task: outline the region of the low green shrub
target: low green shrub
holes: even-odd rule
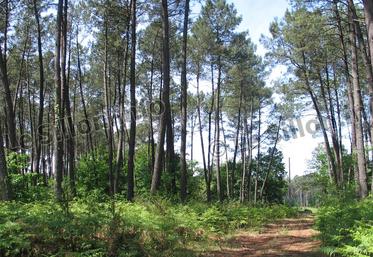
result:
[[[52,200],[28,203],[14,202],[0,203],[0,256],[140,256],[172,256],[175,251],[180,252],[192,242],[207,240],[209,235],[222,234],[240,228],[247,228],[261,225],[274,219],[287,217],[289,215],[294,214],[294,210],[283,206],[263,206],[259,207],[247,206],[238,203],[216,204],[209,204],[193,202],[187,205],[176,204],[160,198],[139,199],[134,203],[118,200],[110,200],[100,201],[96,196],[88,197],[88,196],[62,204]]]
[[[318,230],[321,232],[320,237],[324,245],[323,250],[330,255],[337,253],[343,256],[361,257],[373,255],[373,198],[371,197],[359,202],[357,201],[334,201],[332,205],[328,205],[320,208],[317,214],[316,225]]]

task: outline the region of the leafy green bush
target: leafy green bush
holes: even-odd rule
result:
[[[373,225],[368,225],[362,224],[358,226],[357,225],[356,229],[351,230],[352,236],[353,241],[352,244],[348,244],[343,246],[339,249],[338,250],[343,256],[360,257],[369,257],[373,255]]]
[[[77,187],[78,195],[84,197],[91,196],[93,193],[99,199],[105,196],[109,192],[108,175],[108,154],[104,151],[96,151],[83,156],[79,161],[77,167]]]
[[[0,224],[0,256],[13,256],[18,255],[30,247],[30,243],[27,238],[27,236],[22,230],[22,225],[15,222],[9,221]]]
[[[135,203],[117,200],[110,200],[100,201],[97,195],[77,198],[70,202],[63,204],[51,200],[28,203],[14,202],[0,203],[0,256],[63,256],[67,255],[82,256],[174,256],[174,252],[181,251],[192,242],[207,240],[209,235],[223,233],[239,228],[245,227],[258,226],[277,218],[283,218],[293,213],[293,209],[282,206],[268,206],[256,207],[233,203],[219,205],[194,202],[187,205],[176,204],[161,198],[138,199]]]
[[[207,209],[201,216],[201,221],[207,228],[213,232],[217,232],[224,231],[227,229],[228,223],[228,219],[223,210],[222,210],[217,206],[213,205],[213,206]]]
[[[12,189],[12,198],[18,201],[26,202],[30,202],[49,198],[48,194],[50,190],[44,185],[45,183],[43,175],[39,173],[29,173],[25,172],[29,165],[29,155],[10,151],[7,155],[7,166],[9,173],[10,188]]]
[[[355,256],[357,257],[372,256],[373,252],[372,244],[373,246],[373,198],[371,197],[359,202],[350,200],[351,201],[335,201],[333,204],[322,207],[318,212],[316,223],[317,228],[321,232],[320,237],[324,245],[324,251],[329,254],[338,253],[344,256]]]

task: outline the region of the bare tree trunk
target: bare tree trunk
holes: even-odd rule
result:
[[[85,125],[87,126],[87,131],[86,131],[88,143],[88,149],[93,152],[93,147],[92,130],[88,115],[83,89],[83,78],[81,66],[80,55],[80,46],[78,42],[78,34],[77,32],[76,40],[77,56],[78,76],[79,89],[81,101],[82,104],[85,121]],[[76,30],[79,31],[79,29]]]
[[[370,62],[372,66],[373,64],[373,2],[370,0],[363,0],[364,9],[365,17],[365,22],[367,27],[368,35],[368,42],[370,54],[371,61]]]
[[[10,194],[10,188],[8,176],[7,167],[3,142],[2,122],[2,118],[1,116],[0,123],[0,201],[6,201],[11,199]]]
[[[33,6],[37,29],[38,54],[39,64],[39,77],[40,81],[39,90],[39,108],[37,128],[36,152],[34,160],[34,166],[33,170],[39,173],[40,168],[40,164],[41,148],[42,147],[41,143],[43,135],[43,126],[44,104],[44,72],[43,55],[42,48],[41,33],[40,16],[39,11],[37,7],[37,1],[33,0]]]
[[[190,161],[192,166],[192,170],[191,171],[193,176],[195,170],[194,159],[194,148],[193,150],[194,144],[194,135],[196,120],[196,116],[194,112],[193,112],[191,116],[191,122],[190,127],[191,131],[190,134],[191,138],[190,140],[191,144],[190,151]]]
[[[18,146],[17,142],[16,129],[15,115],[13,107],[12,99],[9,80],[8,74],[7,63],[7,36],[9,21],[9,0],[5,0],[4,6],[5,12],[5,17],[4,40],[3,38],[4,45],[4,49],[0,48],[0,71],[1,83],[3,84],[5,95],[4,93],[5,99],[5,103],[7,107],[6,110],[7,124],[8,130],[7,132],[9,137],[10,145],[11,150],[15,150]]]
[[[224,148],[225,162],[226,175],[226,179],[227,197],[229,201],[231,197],[231,191],[230,184],[231,186],[230,179],[229,167],[228,164],[229,164],[228,159],[228,154],[227,143],[226,136],[224,128],[224,123],[222,118],[221,116],[220,122],[221,120],[221,127],[223,135]],[[222,114],[220,115],[222,116]]]
[[[120,59],[118,56],[118,86],[119,102],[118,100],[119,108],[119,122],[120,120],[119,138],[117,148],[116,165],[116,169],[114,177],[114,194],[118,193],[119,187],[119,177],[121,172],[123,168],[124,159],[125,137],[125,116],[124,118],[125,112],[125,94],[127,79],[128,56],[129,46],[129,24],[127,25],[126,40],[126,45],[124,57],[124,68],[123,66],[124,74],[124,81],[122,82],[120,70],[123,68],[119,65]],[[121,88],[122,83],[123,83],[123,88]],[[120,55],[120,53],[117,54]]]
[[[361,94],[359,80],[359,74],[357,56],[356,37],[356,33],[355,28],[353,25],[353,16],[351,11],[349,11],[349,20],[351,27],[350,26],[351,58],[351,62],[352,82],[353,88],[354,110],[355,117],[356,141],[356,146],[355,153],[357,157],[358,179],[360,197],[364,198],[368,195],[367,182],[366,166],[364,141],[363,137],[362,114],[362,109]],[[349,9],[351,10],[351,6]]]
[[[370,122],[371,136],[371,147],[373,147],[373,5],[372,1],[367,0],[363,0],[365,17],[365,22],[367,27],[368,35],[368,41],[370,60],[370,67],[368,68],[368,76],[370,76],[370,80],[368,80],[369,84],[370,106],[371,118]],[[371,191],[373,192],[373,175],[372,173]],[[363,53],[365,57],[368,57],[367,51]],[[367,67],[368,63],[366,62]],[[369,73],[370,70],[371,73]]]
[[[241,114],[243,95],[243,83],[241,80],[240,85],[240,96],[238,113],[237,122],[236,132],[235,139],[235,146],[233,158],[232,173],[231,185],[232,191],[232,195],[234,198],[235,194],[235,189],[234,191],[235,183],[235,178],[236,160],[238,151],[239,141],[239,135],[241,124]]]
[[[329,74],[327,64],[325,70],[326,74],[326,86],[328,91],[329,101],[326,95],[324,82],[322,78],[321,71],[319,74],[321,94],[325,109],[327,114],[327,118],[329,126],[329,130],[331,137],[333,148],[334,155],[332,159],[336,166],[335,179],[337,187],[342,187],[342,182],[343,172],[342,161],[340,158],[340,151],[337,132],[334,114],[332,100],[330,96]]]
[[[241,148],[241,152],[242,172],[241,176],[240,195],[240,201],[242,204],[245,200],[245,194],[246,178],[247,166],[247,162],[246,151],[249,150],[245,147],[247,141],[246,136],[247,136],[245,132],[245,125],[243,125],[241,129],[242,129],[241,136],[241,144],[240,142]],[[244,117],[244,121],[246,121],[247,116],[245,110]]]
[[[53,159],[54,167],[54,173],[56,177],[56,197],[60,202],[62,199],[62,195],[63,163],[63,146],[62,129],[63,112],[62,103],[63,105],[62,97],[61,70],[61,58],[62,18],[63,12],[64,0],[58,0],[57,23],[56,36],[55,59],[55,89],[54,128],[54,161]]]
[[[149,168],[152,174],[154,169],[155,153],[155,142],[154,137],[153,118],[153,113],[152,106],[154,105],[153,100],[153,89],[154,69],[154,49],[152,53],[151,68],[150,83],[148,92],[150,105],[149,103],[149,133],[150,153],[151,156],[150,161]],[[155,37],[153,46],[155,45],[156,39]],[[155,48],[154,46],[153,49]]]
[[[136,134],[136,72],[136,37],[136,0],[131,0],[131,53],[130,76],[130,88],[131,110],[130,135],[129,143],[128,160],[128,178],[127,176],[128,183],[127,200],[132,201],[134,197],[134,158],[135,154]]]
[[[217,190],[218,198],[220,202],[223,202],[224,197],[223,192],[221,180],[220,161],[220,157],[221,152],[220,147],[220,101],[221,73],[222,73],[221,69],[222,69],[221,65],[220,56],[218,58],[218,78],[217,85],[216,100],[215,121],[215,128],[216,132],[215,137],[215,141],[214,145],[216,149],[213,150],[216,154],[216,172],[217,186]]]
[[[251,201],[251,188],[252,172],[252,168],[253,148],[253,117],[254,111],[253,102],[253,98],[251,95],[250,106],[250,129],[248,129],[247,118],[246,112],[245,114],[245,118],[244,123],[247,140],[247,145],[246,143],[248,150],[248,176],[247,197],[248,201]]]
[[[211,140],[212,120],[212,115],[214,108],[215,98],[214,79],[214,66],[212,62],[211,65],[211,84],[212,94],[211,98],[212,100],[210,108],[208,112],[208,143],[209,141],[207,159],[208,175],[210,195],[210,199],[207,200],[210,201],[211,201],[211,197],[212,197],[210,188],[212,179],[212,159],[211,161],[212,151],[211,147],[212,143]]]
[[[211,201],[211,197],[210,180],[209,170],[207,167],[206,160],[204,143],[203,134],[202,124],[201,111],[200,88],[199,90],[200,70],[200,64],[198,64],[196,80],[197,86],[197,111],[199,126],[200,141],[201,143],[202,156],[203,164],[204,176],[206,187],[207,201],[209,202]]]
[[[168,189],[171,194],[176,194],[176,171],[175,164],[176,166],[175,156],[174,145],[173,122],[172,117],[171,108],[168,108],[168,111],[166,111],[167,118],[168,124],[167,122],[166,133],[166,163],[165,167],[169,174],[169,176],[170,180],[168,185]]]
[[[344,37],[344,33],[338,8],[338,0],[333,0],[333,10],[335,14],[335,18],[337,23],[338,33],[339,31],[339,37],[343,54],[343,60],[344,64],[345,76],[347,83],[347,87],[348,103],[351,122],[351,155],[356,147],[356,132],[354,119],[355,120],[353,93],[352,92],[352,80],[351,82],[349,67],[347,53],[347,49]],[[358,183],[358,179],[357,166],[355,161],[354,164],[354,176],[356,183]],[[357,194],[359,194],[358,189],[357,190]]]
[[[337,185],[338,185],[336,167],[332,152],[331,152],[329,140],[327,134],[326,129],[317,98],[314,93],[310,84],[308,71],[304,69],[303,73],[307,90],[310,96],[316,112],[318,120],[319,121],[324,140],[326,153],[327,155],[329,166],[329,175],[331,180]],[[304,52],[302,52],[302,54],[303,66],[306,67],[306,60]]]
[[[105,104],[107,124],[107,130],[106,128],[107,133],[108,145],[108,155],[109,155],[108,159],[109,173],[110,195],[113,196],[114,194],[114,187],[113,164],[113,129],[111,109],[111,99],[110,84],[109,77],[110,75],[108,71],[108,20],[107,22],[108,17],[105,17],[104,25],[105,27],[105,46],[104,69],[104,92]]]
[[[266,172],[262,185],[260,191],[260,199],[264,200],[263,199],[263,195],[264,189],[270,173],[272,169],[273,159],[274,159],[274,155],[277,149],[277,145],[279,137],[280,128],[281,126],[282,116],[280,116],[277,128],[276,137],[275,142],[270,155],[270,159]]]
[[[370,120],[367,119],[367,115],[364,115],[364,119],[366,119],[369,138],[370,145],[373,147],[373,67],[371,61],[372,60],[368,57],[372,54],[369,49],[367,49],[362,30],[358,21],[358,18],[353,0],[349,0],[351,14],[353,17],[354,26],[358,41],[358,45],[364,61],[366,73],[366,79],[368,83],[369,101]],[[369,5],[371,10],[373,6],[370,2],[366,4],[364,1],[365,9],[365,15],[368,31],[368,45],[373,43],[369,39],[369,38],[373,38],[373,26],[371,23],[371,28],[369,28],[369,22],[372,23],[373,14],[373,10],[369,11]],[[371,188],[373,193],[373,182]],[[367,158],[368,163],[370,158]],[[372,179],[373,181],[373,174]]]
[[[187,176],[186,149],[187,127],[187,87],[188,89],[187,80],[187,39],[188,33],[189,11],[189,0],[185,0],[184,18],[183,37],[183,43],[182,50],[183,60],[181,76],[181,84],[182,88],[181,95],[181,136],[180,159],[180,167],[181,171],[180,186],[180,197],[182,202],[185,202],[187,197]]]
[[[163,42],[162,61],[163,79],[162,100],[165,108],[164,109],[160,116],[159,132],[158,137],[158,142],[155,157],[154,169],[152,179],[151,188],[150,192],[154,195],[157,191],[160,183],[162,163],[163,158],[165,135],[167,125],[170,121],[168,120],[170,112],[170,102],[169,98],[170,92],[170,61],[169,50],[170,52],[169,43],[169,28],[168,5],[168,0],[162,0],[162,40]]]
[[[68,39],[67,34],[68,26],[67,28],[68,23],[67,19],[68,15],[67,13],[68,7],[68,0],[65,0],[64,7],[63,15],[62,34],[62,59],[61,63],[62,69],[62,80],[63,102],[64,108],[66,112],[66,116],[67,122],[66,134],[67,140],[67,149],[68,157],[67,155],[68,170],[69,184],[72,196],[76,195],[75,180],[75,147],[74,134],[75,134],[73,122],[72,117],[69,88],[69,72],[65,72],[69,69],[69,64],[66,64],[68,48]]]
[[[254,194],[254,203],[258,202],[257,201],[258,195],[257,197],[258,184],[258,180],[260,171],[261,153],[260,154],[261,148],[261,108],[261,101],[259,98],[258,105],[258,136],[257,153],[257,167],[255,179]]]
[[[31,98],[30,79],[30,74],[28,70],[28,68],[26,68],[26,77],[27,77],[26,81],[27,89],[28,107],[29,119],[30,133],[32,136],[32,145],[31,156],[30,160],[34,160],[35,148],[35,143],[36,139],[35,138],[35,133],[33,117],[33,110],[32,108],[33,102]],[[24,113],[23,103],[20,109],[21,109],[22,114],[20,115],[21,117],[19,122],[20,124],[20,130],[22,136],[24,132],[24,118],[23,111]],[[22,153],[25,153],[25,143],[23,138],[20,138],[20,142],[21,150]],[[34,172],[33,167],[31,164],[31,172]],[[33,181],[33,184],[36,185],[36,181]]]

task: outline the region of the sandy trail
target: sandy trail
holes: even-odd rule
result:
[[[225,256],[230,257],[236,256],[241,257],[245,256],[249,257],[275,257],[279,256],[288,257],[320,257],[325,255],[318,252],[321,242],[313,238],[319,233],[312,229],[314,222],[314,218],[311,216],[304,216],[299,218],[278,220],[276,223],[268,224],[260,233],[255,233],[243,232],[224,242],[220,242],[221,250],[211,252],[205,255],[207,257],[221,257]]]

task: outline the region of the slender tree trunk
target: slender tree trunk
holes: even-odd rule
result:
[[[359,190],[359,194],[361,198],[365,198],[368,194],[367,182],[366,165],[364,141],[363,137],[362,114],[361,90],[360,91],[359,75],[357,55],[356,38],[356,33],[355,28],[353,25],[353,16],[351,11],[349,11],[350,32],[351,52],[351,69],[353,90],[354,108],[355,127],[356,139],[356,146],[355,153],[357,157],[358,178]],[[351,10],[351,5],[349,9]]]
[[[240,201],[242,204],[245,200],[245,194],[246,176],[247,166],[246,159],[247,161],[246,152],[246,148],[244,147],[246,140],[246,133],[244,132],[244,128],[242,128],[243,132],[241,134],[241,154],[242,172],[241,177],[240,196]]]
[[[318,100],[313,91],[310,83],[308,71],[304,69],[303,73],[307,90],[310,96],[316,112],[318,120],[319,121],[324,140],[326,153],[327,155],[329,166],[329,175],[331,180],[337,185],[338,185],[337,174],[335,162],[332,154],[328,137],[322,114],[320,109]],[[306,58],[304,52],[302,52],[302,55],[303,67],[307,67],[306,64]]]
[[[180,167],[181,171],[180,186],[180,197],[182,202],[185,202],[187,197],[187,177],[188,177],[187,173],[186,152],[187,125],[187,87],[188,89],[187,80],[187,41],[188,33],[189,11],[189,0],[185,0],[184,18],[183,39],[183,44],[182,48],[183,60],[181,76],[181,83],[182,87],[181,98],[181,137],[180,160]]]
[[[119,110],[119,117],[120,123],[119,138],[117,148],[116,164],[116,168],[114,182],[114,194],[118,193],[119,187],[119,177],[121,172],[123,168],[124,159],[125,133],[125,104],[125,94],[127,79],[127,75],[129,43],[129,22],[127,26],[126,39],[126,45],[124,57],[124,68],[123,66],[124,74],[124,79],[123,83],[120,75],[122,67],[119,63],[120,61],[118,57],[118,78]],[[123,88],[121,88],[122,82],[123,84]]]
[[[134,158],[135,154],[136,134],[136,72],[136,37],[136,0],[131,0],[131,53],[130,76],[130,88],[131,110],[130,135],[129,143],[128,160],[128,178],[127,176],[128,184],[127,199],[132,202],[134,195],[134,183],[135,185],[134,176]]]
[[[232,195],[234,198],[235,194],[235,180],[236,160],[238,151],[239,141],[239,135],[241,124],[241,114],[243,95],[243,81],[241,81],[240,84],[240,96],[238,112],[237,122],[235,140],[235,146],[233,158],[232,173],[231,185],[232,191]]]
[[[223,192],[221,180],[220,159],[221,155],[220,144],[221,146],[220,139],[220,105],[221,75],[222,71],[220,70],[222,69],[221,65],[220,56],[218,58],[218,78],[217,85],[216,100],[215,121],[215,128],[216,132],[215,137],[215,141],[214,145],[216,149],[213,150],[216,154],[216,172],[217,186],[217,190],[218,198],[220,202],[223,202],[224,197]]]
[[[66,63],[67,58],[68,46],[68,38],[67,34],[68,26],[68,22],[67,20],[68,16],[67,12],[68,8],[68,0],[65,0],[64,7],[63,15],[62,34],[62,59],[61,63],[62,69],[62,82],[63,100],[63,104],[66,114],[64,118],[66,117],[67,123],[66,133],[67,141],[67,156],[68,170],[69,184],[72,196],[76,195],[75,180],[75,144],[74,137],[75,133],[74,128],[72,117],[70,97],[69,80],[69,63],[70,62]]]
[[[28,68],[26,68],[26,77],[27,77],[26,81],[27,89],[28,107],[29,119],[30,133],[32,136],[31,159],[30,157],[31,162],[34,158],[35,152],[35,141],[36,141],[35,137],[35,133],[33,117],[33,110],[32,105],[33,107],[33,101],[31,96],[30,81],[30,74],[28,70]],[[24,118],[23,111],[24,113],[23,107],[23,103],[20,109],[21,109],[22,114],[19,116],[21,116],[20,123],[20,130],[22,136],[24,132],[24,125],[23,127],[24,122]],[[20,138],[20,142],[21,150],[22,153],[25,153],[25,143],[23,138]],[[34,172],[33,167],[31,164],[31,172]],[[34,180],[32,185],[36,185],[36,181]]]
[[[4,40],[3,38],[4,45],[4,49],[0,48],[0,75],[1,79],[0,82],[3,86],[5,99],[4,100],[7,107],[6,109],[7,113],[6,114],[8,131],[7,132],[9,137],[10,145],[11,150],[16,150],[18,146],[17,142],[16,129],[15,113],[14,112],[9,79],[8,75],[7,62],[7,36],[9,21],[9,1],[5,0],[4,6],[5,12],[5,17]]]
[[[39,64],[39,84],[40,82],[39,89],[39,108],[37,128],[36,152],[34,160],[34,171],[39,172],[40,167],[40,163],[41,149],[42,145],[41,144],[43,136],[43,126],[44,104],[44,72],[43,55],[42,46],[40,16],[39,11],[37,7],[37,0],[33,0],[33,6],[37,29],[38,54]]]
[[[153,90],[154,70],[154,55],[156,38],[154,39],[151,65],[151,69],[149,90],[148,92],[150,105],[149,106],[149,136],[151,156],[150,163],[149,167],[152,175],[154,169],[155,153],[155,142],[154,137],[153,118],[153,111],[152,106],[154,105],[153,100]]]
[[[254,111],[253,102],[253,98],[251,95],[250,106],[250,129],[248,129],[247,115],[245,114],[244,127],[245,125],[245,131],[247,135],[247,145],[246,143],[248,150],[248,180],[247,193],[247,197],[248,201],[251,201],[251,188],[252,172],[252,168],[253,148],[253,117]]]
[[[167,0],[162,0],[162,39],[163,43],[162,60],[163,80],[162,99],[164,106],[164,111],[161,113],[160,118],[158,141],[155,157],[154,169],[152,179],[151,188],[150,192],[154,195],[157,191],[160,183],[162,163],[163,158],[165,135],[167,125],[170,121],[168,120],[168,116],[170,112],[170,102],[169,98],[170,92],[170,63],[169,32],[168,2]]]
[[[282,116],[280,116],[277,128],[276,136],[274,145],[271,151],[269,164],[268,165],[264,179],[260,190],[260,199],[264,200],[263,197],[264,189],[266,185],[269,175],[272,169],[273,159],[274,161],[274,155],[277,149],[277,145],[279,137],[280,128],[281,126]]]
[[[8,176],[7,167],[3,142],[2,122],[2,118],[1,116],[0,123],[0,201],[4,201],[9,200],[11,199],[10,194],[10,188]]]
[[[327,115],[327,119],[329,126],[329,130],[331,137],[333,148],[334,154],[332,157],[332,159],[336,166],[336,170],[335,175],[336,186],[338,187],[342,186],[341,176],[343,173],[342,161],[340,158],[340,152],[338,139],[336,127],[335,123],[335,119],[333,111],[333,107],[332,100],[330,96],[329,81],[329,75],[327,65],[326,66],[326,86],[328,90],[329,96],[329,100],[328,100],[326,95],[324,82],[322,78],[321,71],[319,74],[320,83],[321,95]]]
[[[175,156],[174,145],[173,122],[171,110],[169,107],[167,112],[166,110],[167,117],[168,115],[167,121],[168,121],[166,129],[166,163],[165,167],[169,174],[170,182],[169,180],[168,188],[169,192],[173,195],[177,193],[176,190],[176,171],[175,164],[176,166]]]
[[[367,77],[369,88],[368,87],[370,98],[369,107],[371,115],[370,122],[369,127],[370,125],[370,135],[371,133],[370,142],[372,148],[373,146],[373,5],[372,1],[367,0],[363,0],[365,19],[368,35],[368,42],[369,50],[366,50],[366,46],[364,43],[364,39],[361,30],[360,25],[355,18],[355,22],[357,29],[358,37],[360,42],[359,46],[364,48],[363,55],[366,67],[367,73]],[[372,173],[371,191],[373,192],[373,175]],[[370,60],[368,59],[370,55]],[[356,17],[356,10],[355,13]]]
[[[208,172],[208,176],[210,195],[210,202],[212,197],[210,188],[212,179],[212,163],[211,159],[212,153],[211,145],[212,145],[211,139],[212,133],[211,134],[212,126],[212,114],[214,109],[215,99],[214,77],[214,66],[212,62],[211,65],[211,84],[212,94],[211,98],[212,100],[210,108],[208,112],[208,141],[209,143],[208,147],[207,162]]]
[[[104,92],[105,104],[107,124],[107,130],[106,128],[107,133],[108,145],[108,155],[109,177],[110,191],[110,195],[113,196],[114,194],[114,187],[113,164],[113,129],[112,125],[111,102],[111,97],[109,75],[108,69],[108,17],[105,17],[104,25],[105,27],[105,46],[104,69]]]
[[[338,4],[339,0],[333,0],[333,10],[335,14],[335,19],[336,19],[340,42],[343,54],[343,59],[345,76],[347,83],[347,91],[350,117],[351,121],[351,155],[356,147],[356,135],[355,130],[356,125],[354,121],[355,119],[353,94],[352,85],[352,81],[351,81],[349,68],[347,52],[347,47],[345,41],[344,32],[338,8]],[[357,166],[355,161],[354,163],[354,172],[353,172],[356,183],[358,183],[358,179]],[[358,189],[357,190],[357,194],[359,194]]]
[[[351,14],[353,17],[354,26],[358,41],[358,45],[361,53],[363,57],[366,72],[365,72],[368,85],[369,98],[369,102],[370,120],[366,122],[369,124],[367,125],[370,142],[371,147],[373,147],[373,64],[372,66],[373,57],[371,57],[373,49],[372,45],[373,43],[373,4],[369,1],[363,1],[364,4],[365,18],[368,34],[368,43],[369,49],[367,49],[362,30],[360,26],[359,19],[357,15],[355,6],[353,0],[349,0]],[[373,193],[373,182],[371,188]],[[372,179],[373,181],[373,174]]]
[[[17,141],[16,133],[15,116],[15,112],[14,114],[10,88],[5,61],[2,53],[1,52],[1,47],[0,49],[0,70],[1,82],[3,85],[5,93],[5,100],[4,100],[7,106],[6,111],[7,111],[6,116],[7,120],[8,134],[9,139],[10,147],[12,150],[16,150],[18,146]]]
[[[89,151],[93,151],[93,146],[92,131],[91,124],[89,120],[86,104],[83,90],[83,86],[84,80],[82,72],[80,57],[80,47],[78,39],[78,35],[77,33],[76,39],[77,57],[78,77],[79,89],[81,101],[83,109],[83,112],[85,120],[85,124],[87,127],[87,131],[85,131],[87,135],[88,147]],[[79,29],[76,30],[79,31]]]
[[[336,104],[334,103],[331,90],[331,86],[329,74],[328,63],[326,66],[326,87],[329,101],[330,119],[331,132],[334,148],[334,152],[336,156],[337,167],[338,175],[338,179],[340,187],[342,187],[344,183],[344,176],[343,172],[344,168],[343,159],[343,147],[340,130],[341,130],[340,115],[340,111],[338,95],[336,95]],[[334,106],[338,107],[337,108],[337,117],[335,111]],[[335,73],[334,75],[334,82],[335,80]],[[337,119],[339,121],[337,124]],[[335,82],[334,85],[335,87]]]
[[[196,122],[196,118],[197,118],[195,113],[193,112],[191,116],[191,120],[190,129],[191,129],[190,136],[191,137],[190,140],[190,161],[192,166],[191,169],[192,175],[193,175],[195,170],[194,159],[194,137]]]
[[[53,159],[54,167],[54,173],[56,177],[56,197],[60,202],[62,199],[62,193],[63,165],[63,139],[61,135],[62,133],[62,121],[63,117],[62,98],[61,70],[61,44],[62,22],[63,8],[64,4],[64,0],[59,0],[58,3],[57,19],[55,56],[55,93],[54,124],[54,155],[53,153],[54,161]]]
[[[258,180],[260,171],[261,153],[260,154],[261,148],[261,108],[261,101],[259,98],[258,115],[258,133],[257,138],[258,136],[257,153],[257,167],[255,179],[254,196],[254,203],[258,202],[257,201]]]
[[[210,180],[209,171],[207,167],[206,160],[204,143],[203,134],[202,122],[201,111],[201,106],[200,91],[199,87],[200,73],[200,66],[198,63],[197,74],[196,78],[197,88],[197,111],[199,127],[199,131],[201,147],[203,164],[204,176],[206,187],[207,201],[209,202],[211,201],[211,197]]]
[[[231,186],[230,179],[229,167],[228,164],[229,164],[228,159],[228,152],[226,136],[224,128],[224,123],[222,118],[221,116],[220,122],[221,120],[221,126],[223,137],[224,147],[225,163],[226,175],[226,179],[227,197],[229,201],[231,197],[231,191],[230,184]],[[220,115],[222,116],[222,114]]]
[[[368,41],[370,56],[371,60],[370,62],[372,66],[373,64],[373,2],[370,0],[363,0],[364,10],[365,18],[365,22],[367,27],[368,35]]]

